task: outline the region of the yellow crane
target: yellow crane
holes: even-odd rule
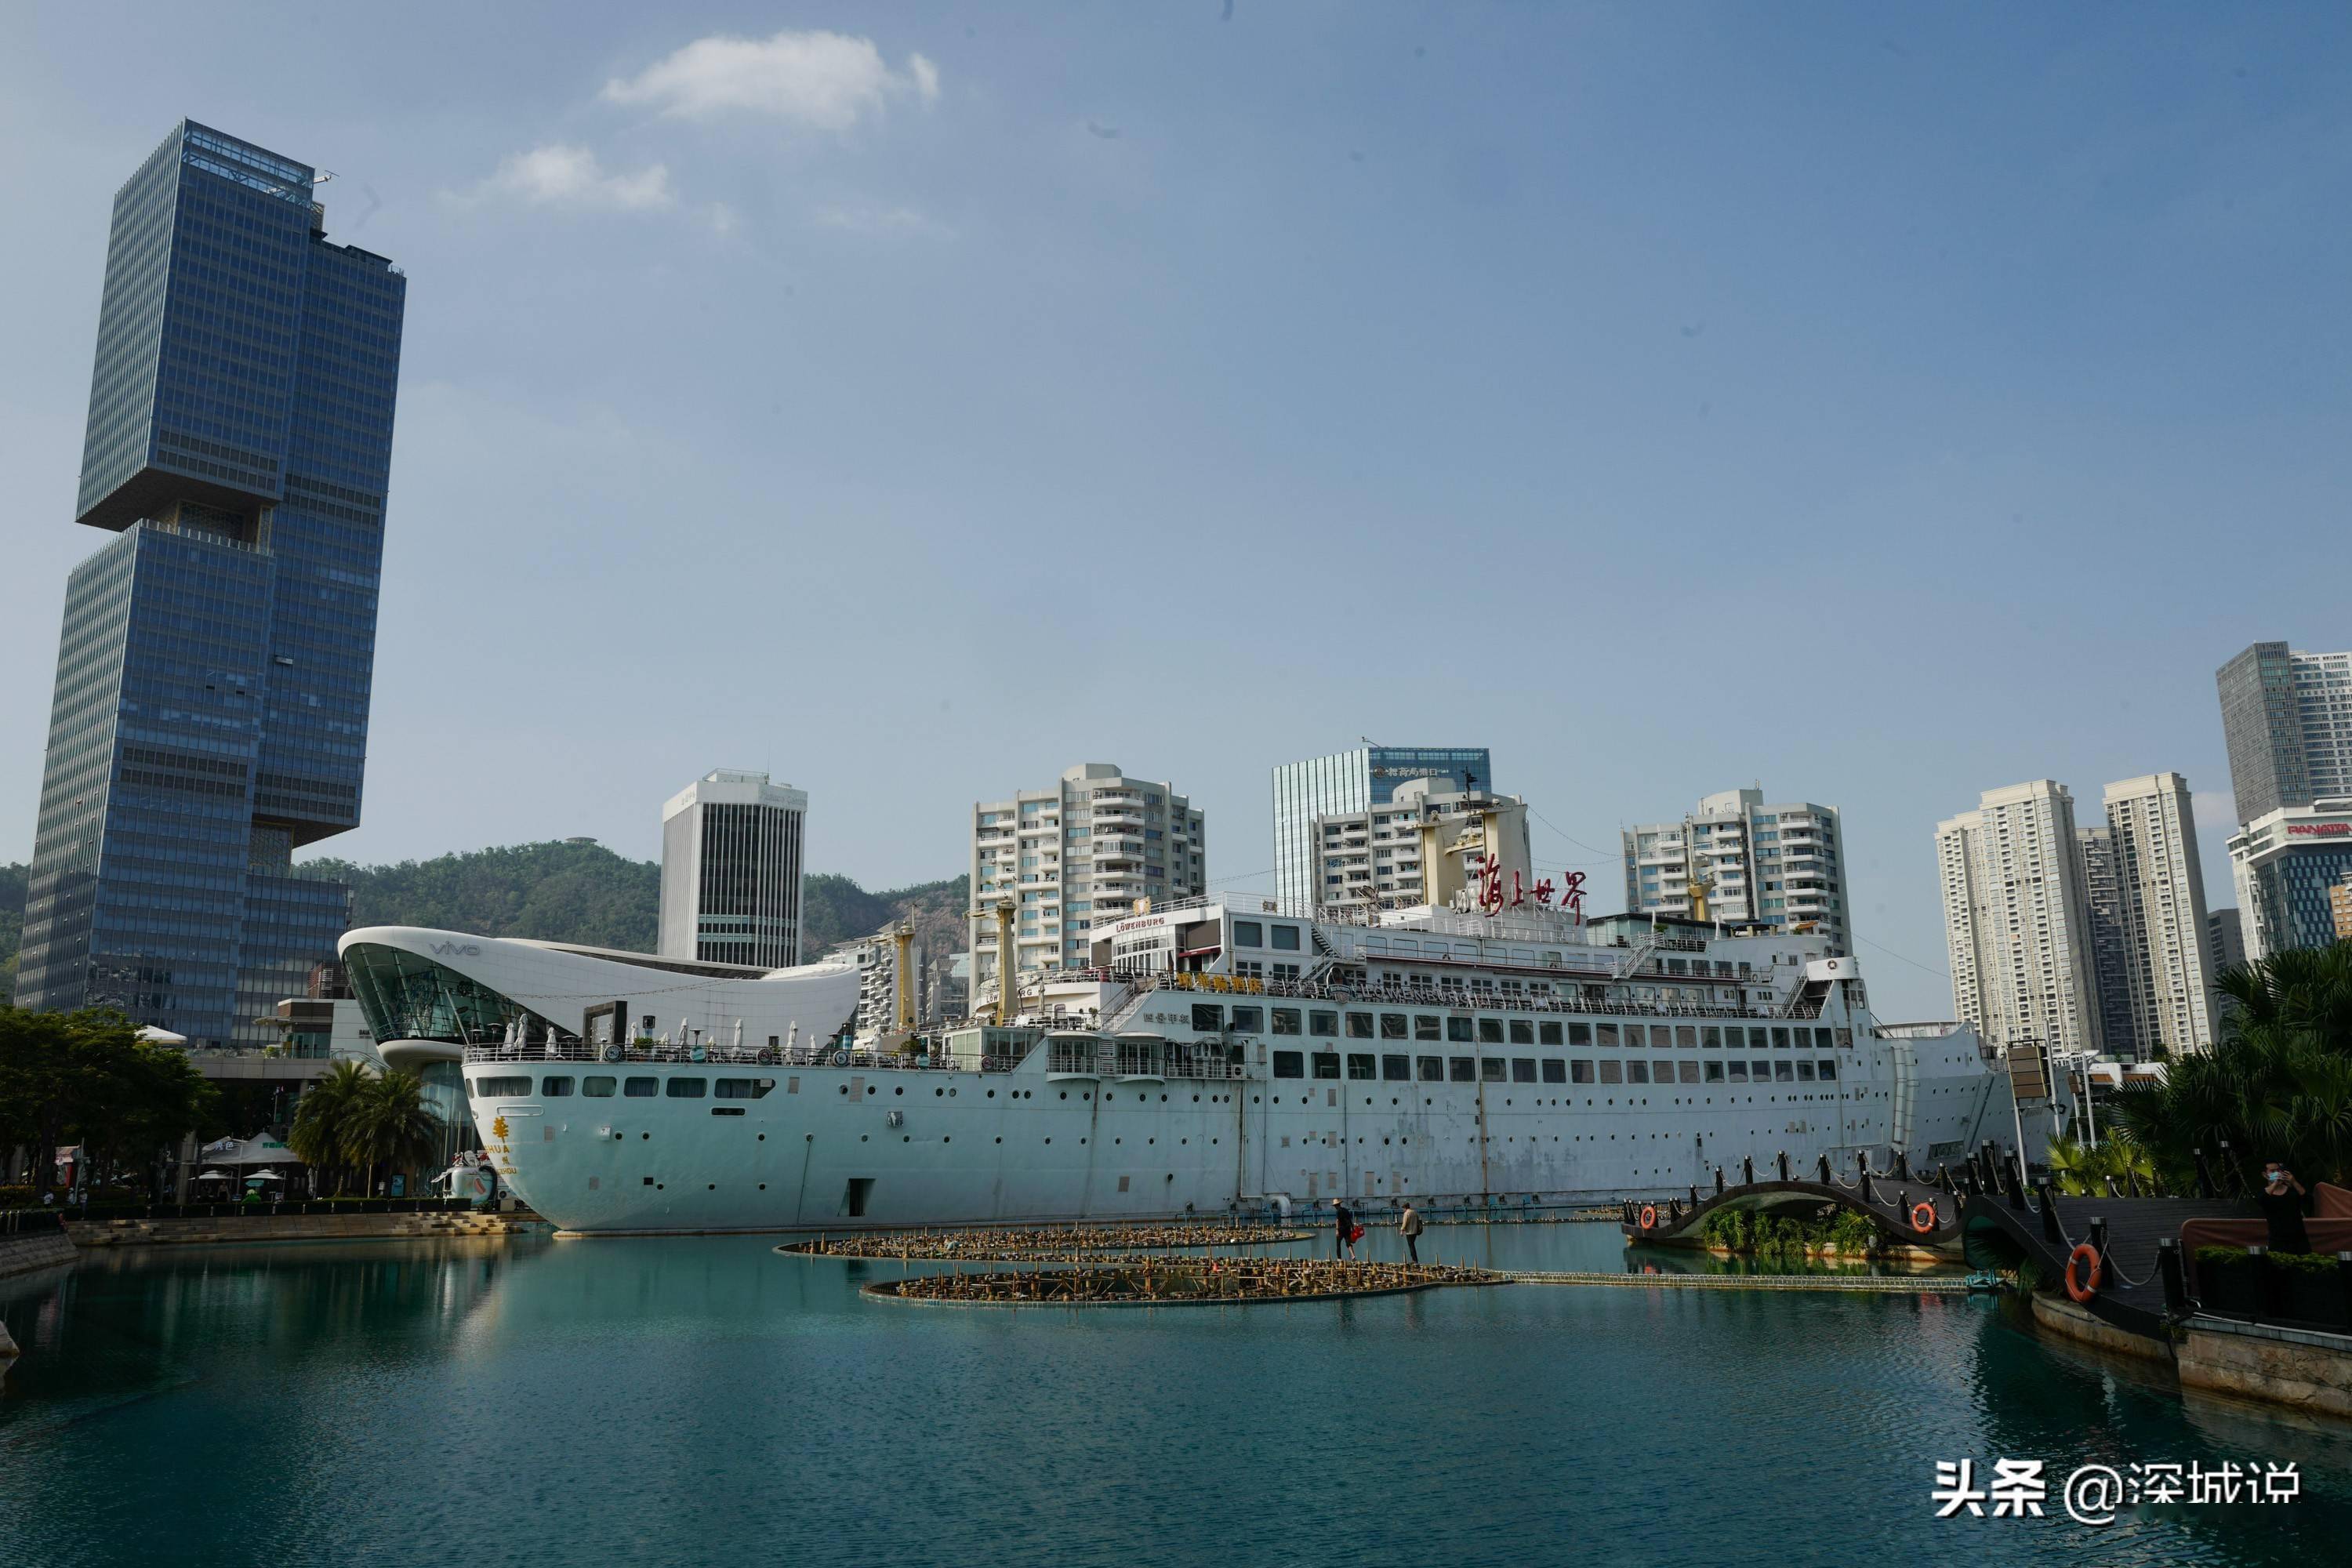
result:
[[[919,978],[913,973],[912,949],[914,928],[910,921],[901,920],[888,929],[894,943],[894,984],[895,994],[894,1027],[901,1037],[911,1036],[916,1026],[916,987]]]
[[[1010,1025],[1013,1018],[1017,994],[1014,950],[1013,944],[1013,925],[1016,906],[1011,898],[1003,898],[988,908],[973,908],[969,917],[976,921],[990,913],[993,914],[996,922],[997,983],[996,1022],[1001,1026]],[[978,1012],[982,1005],[976,994],[972,1002],[973,1012]]]

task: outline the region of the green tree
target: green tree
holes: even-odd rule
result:
[[[355,1118],[375,1079],[367,1068],[355,1061],[338,1060],[299,1097],[287,1139],[289,1148],[311,1169],[315,1191],[331,1174],[336,1178],[338,1195],[347,1190],[350,1173],[356,1161],[351,1152]]]
[[[368,1168],[371,1193],[380,1166],[387,1175],[391,1170],[412,1163],[430,1151],[436,1141],[438,1125],[425,1101],[422,1079],[414,1073],[398,1071],[370,1079],[353,1104],[346,1128],[346,1154],[352,1162]]]
[[[36,1013],[0,1005],[0,1146],[30,1145],[38,1163],[36,1181],[47,1181],[46,1163],[58,1147],[79,1144],[92,1171],[103,1181],[127,1166],[152,1173],[170,1146],[202,1125],[215,1094],[182,1052],[141,1039],[136,1025],[112,1009],[90,1009],[71,1013]]]
[[[2223,972],[2218,988],[2234,1002],[2221,1039],[2211,1052],[2175,1055],[2161,1085],[2128,1089],[2116,1100],[2115,1120],[2124,1141],[2137,1148],[2174,1191],[2193,1186],[2196,1152],[2201,1149],[2218,1178],[2251,1185],[2266,1160],[2281,1159],[2305,1181],[2352,1182],[2352,942],[2327,948],[2278,953],[2254,965]]]

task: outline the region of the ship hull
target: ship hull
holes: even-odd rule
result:
[[[1641,1085],[1287,1079],[1123,1079],[1052,1075],[1034,1065],[1011,1072],[630,1063],[604,1075],[655,1079],[661,1089],[649,1097],[582,1098],[578,1082],[601,1070],[589,1063],[471,1064],[478,1125],[505,1182],[562,1231],[578,1234],[751,1231],[1097,1220],[1255,1211],[1280,1196],[1297,1205],[1328,1198],[1559,1204],[1667,1195],[1711,1186],[1717,1167],[1737,1182],[1744,1158],[1764,1174],[1784,1152],[1797,1170],[1827,1154],[1843,1174],[1864,1151],[1882,1171],[1898,1147],[1924,1172],[1989,1138],[2013,1142],[2006,1079],[1982,1062],[1970,1036],[1911,1047],[1901,1095],[1891,1052],[1847,1064],[1837,1084]],[[724,1101],[675,1096],[668,1081],[749,1074],[773,1083],[761,1098]],[[570,1096],[541,1093],[548,1079],[576,1080]],[[1898,1103],[1908,1096],[1908,1128],[1897,1130]]]

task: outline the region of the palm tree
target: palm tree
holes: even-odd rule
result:
[[[348,1132],[353,1115],[376,1079],[364,1065],[352,1060],[339,1060],[299,1097],[287,1140],[289,1148],[319,1176],[332,1169],[337,1173],[339,1196],[347,1184],[350,1164]]]
[[[2175,1056],[2162,1085],[2129,1089],[2116,1100],[2116,1121],[2179,1191],[2192,1184],[2198,1150],[2223,1182],[2245,1189],[2264,1160],[2279,1158],[2306,1181],[2346,1182],[2352,1174],[2352,941],[2326,949],[2285,952],[2221,974],[2218,989],[2233,1001],[2223,1037],[2211,1053]]]
[[[2062,1137],[2052,1141],[2046,1159],[2062,1192],[2071,1195],[2103,1196],[2106,1179],[2112,1178],[2121,1186],[2136,1179],[2143,1189],[2153,1189],[2158,1173],[2147,1151],[2127,1132],[2111,1130],[2106,1139],[2094,1144]]]
[[[376,1166],[396,1164],[419,1157],[430,1150],[436,1142],[438,1123],[425,1101],[421,1078],[411,1072],[393,1072],[368,1080],[346,1128],[346,1152],[352,1160],[369,1168],[370,1191],[373,1191]]]

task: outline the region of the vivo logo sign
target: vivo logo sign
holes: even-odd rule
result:
[[[440,942],[433,945],[432,952],[436,956],[478,956],[481,950],[478,943]]]

